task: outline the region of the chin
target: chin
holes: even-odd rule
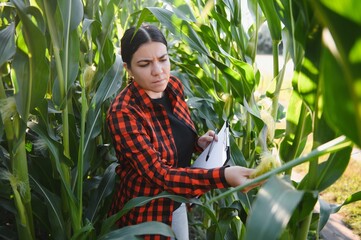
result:
[[[158,85],[158,86],[155,87],[155,90],[159,92],[163,92],[167,87],[168,83],[168,81],[164,82],[163,83]]]

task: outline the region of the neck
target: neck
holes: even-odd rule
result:
[[[164,96],[164,92],[159,92],[161,93],[153,94],[150,96],[148,93],[148,96],[152,99],[158,99],[163,97]]]

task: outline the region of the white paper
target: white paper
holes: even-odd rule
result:
[[[218,137],[218,141],[214,141],[210,144],[207,147],[199,156],[195,161],[192,167],[209,169],[223,166],[228,159],[229,143],[229,128],[227,123],[225,122],[223,126],[217,135]],[[209,155],[208,159],[207,160],[207,155]]]

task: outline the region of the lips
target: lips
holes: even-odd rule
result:
[[[158,80],[152,82],[155,84],[162,83],[166,80],[165,79],[162,79]]]

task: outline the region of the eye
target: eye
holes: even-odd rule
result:
[[[139,64],[139,67],[146,67],[150,64],[148,63],[144,64]]]

